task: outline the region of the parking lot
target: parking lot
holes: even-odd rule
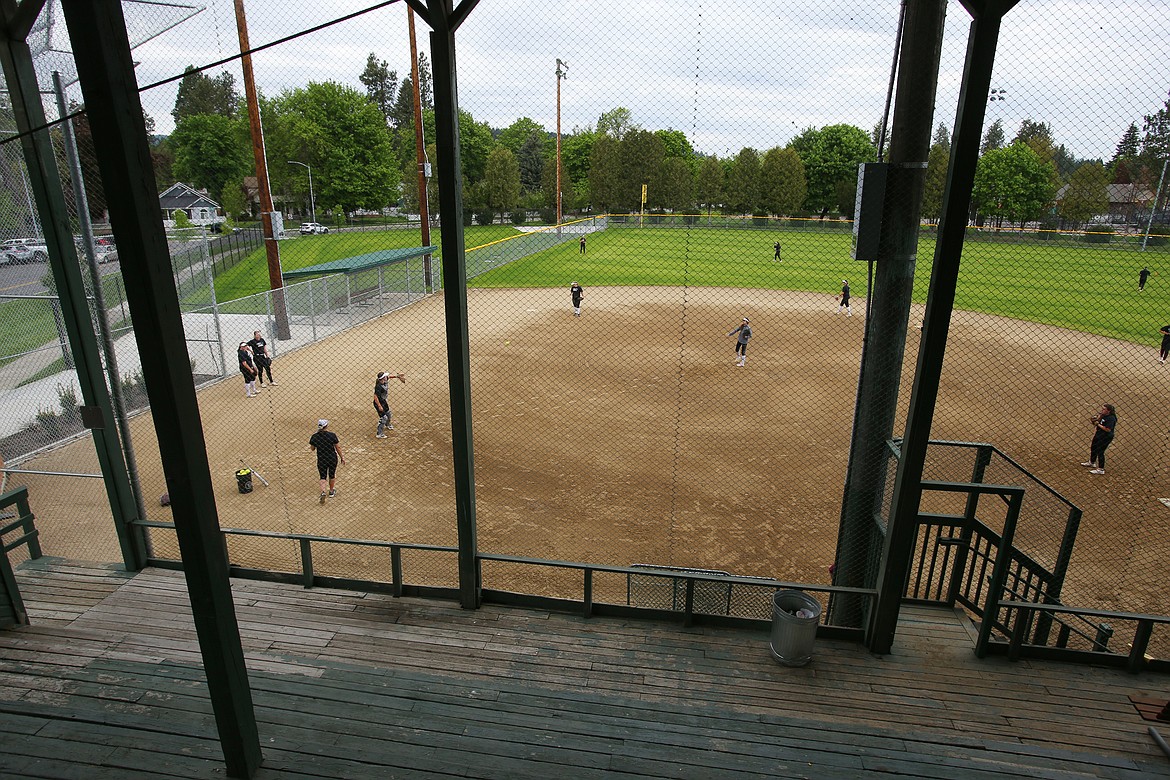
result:
[[[0,264],[0,295],[43,295],[49,292],[42,282],[48,271],[47,261],[22,264],[10,263]],[[116,273],[121,269],[117,260],[109,262],[99,266],[100,274],[104,276],[111,273]]]

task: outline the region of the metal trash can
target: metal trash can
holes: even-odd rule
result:
[[[818,624],[822,610],[819,602],[802,591],[792,590],[780,590],[773,595],[773,617],[770,647],[772,655],[782,664],[790,666],[803,666],[810,661]]]
[[[243,468],[235,472],[237,480],[239,493],[244,494],[249,493],[253,491],[252,473],[251,469]]]

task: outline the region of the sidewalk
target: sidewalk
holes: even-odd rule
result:
[[[290,318],[290,339],[276,340],[275,323],[266,316],[230,314],[218,315],[219,339],[217,335],[216,317],[209,313],[189,313],[182,315],[188,353],[194,361],[194,374],[230,376],[237,371],[236,346],[251,338],[257,328],[265,335],[274,358],[346,330],[369,319],[365,316],[356,321],[343,309],[322,314],[311,321],[304,318]],[[79,404],[83,402],[76,371],[68,370],[20,385],[61,357],[59,345],[54,342],[35,353],[23,356],[0,368],[0,438],[12,435],[34,424],[39,410],[61,411],[59,387],[74,391]],[[134,333],[130,332],[116,339],[114,345],[119,374],[124,378],[141,373],[141,361]],[[403,305],[396,294],[388,293],[387,313]]]

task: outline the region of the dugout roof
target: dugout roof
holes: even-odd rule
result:
[[[282,272],[282,278],[286,280],[335,273],[351,274],[364,270],[407,260],[412,258],[435,253],[439,249],[434,244],[417,248],[389,249],[340,259],[298,269]]]

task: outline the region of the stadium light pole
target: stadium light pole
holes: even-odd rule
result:
[[[556,222],[559,233],[562,220],[561,146],[561,81],[567,78],[567,64],[557,57],[556,61],[557,95],[557,126],[556,169]]]
[[[315,199],[310,165],[299,161],[287,160],[289,164],[299,165],[305,167],[308,172],[308,178],[310,193],[311,221],[316,224],[315,213]]]

